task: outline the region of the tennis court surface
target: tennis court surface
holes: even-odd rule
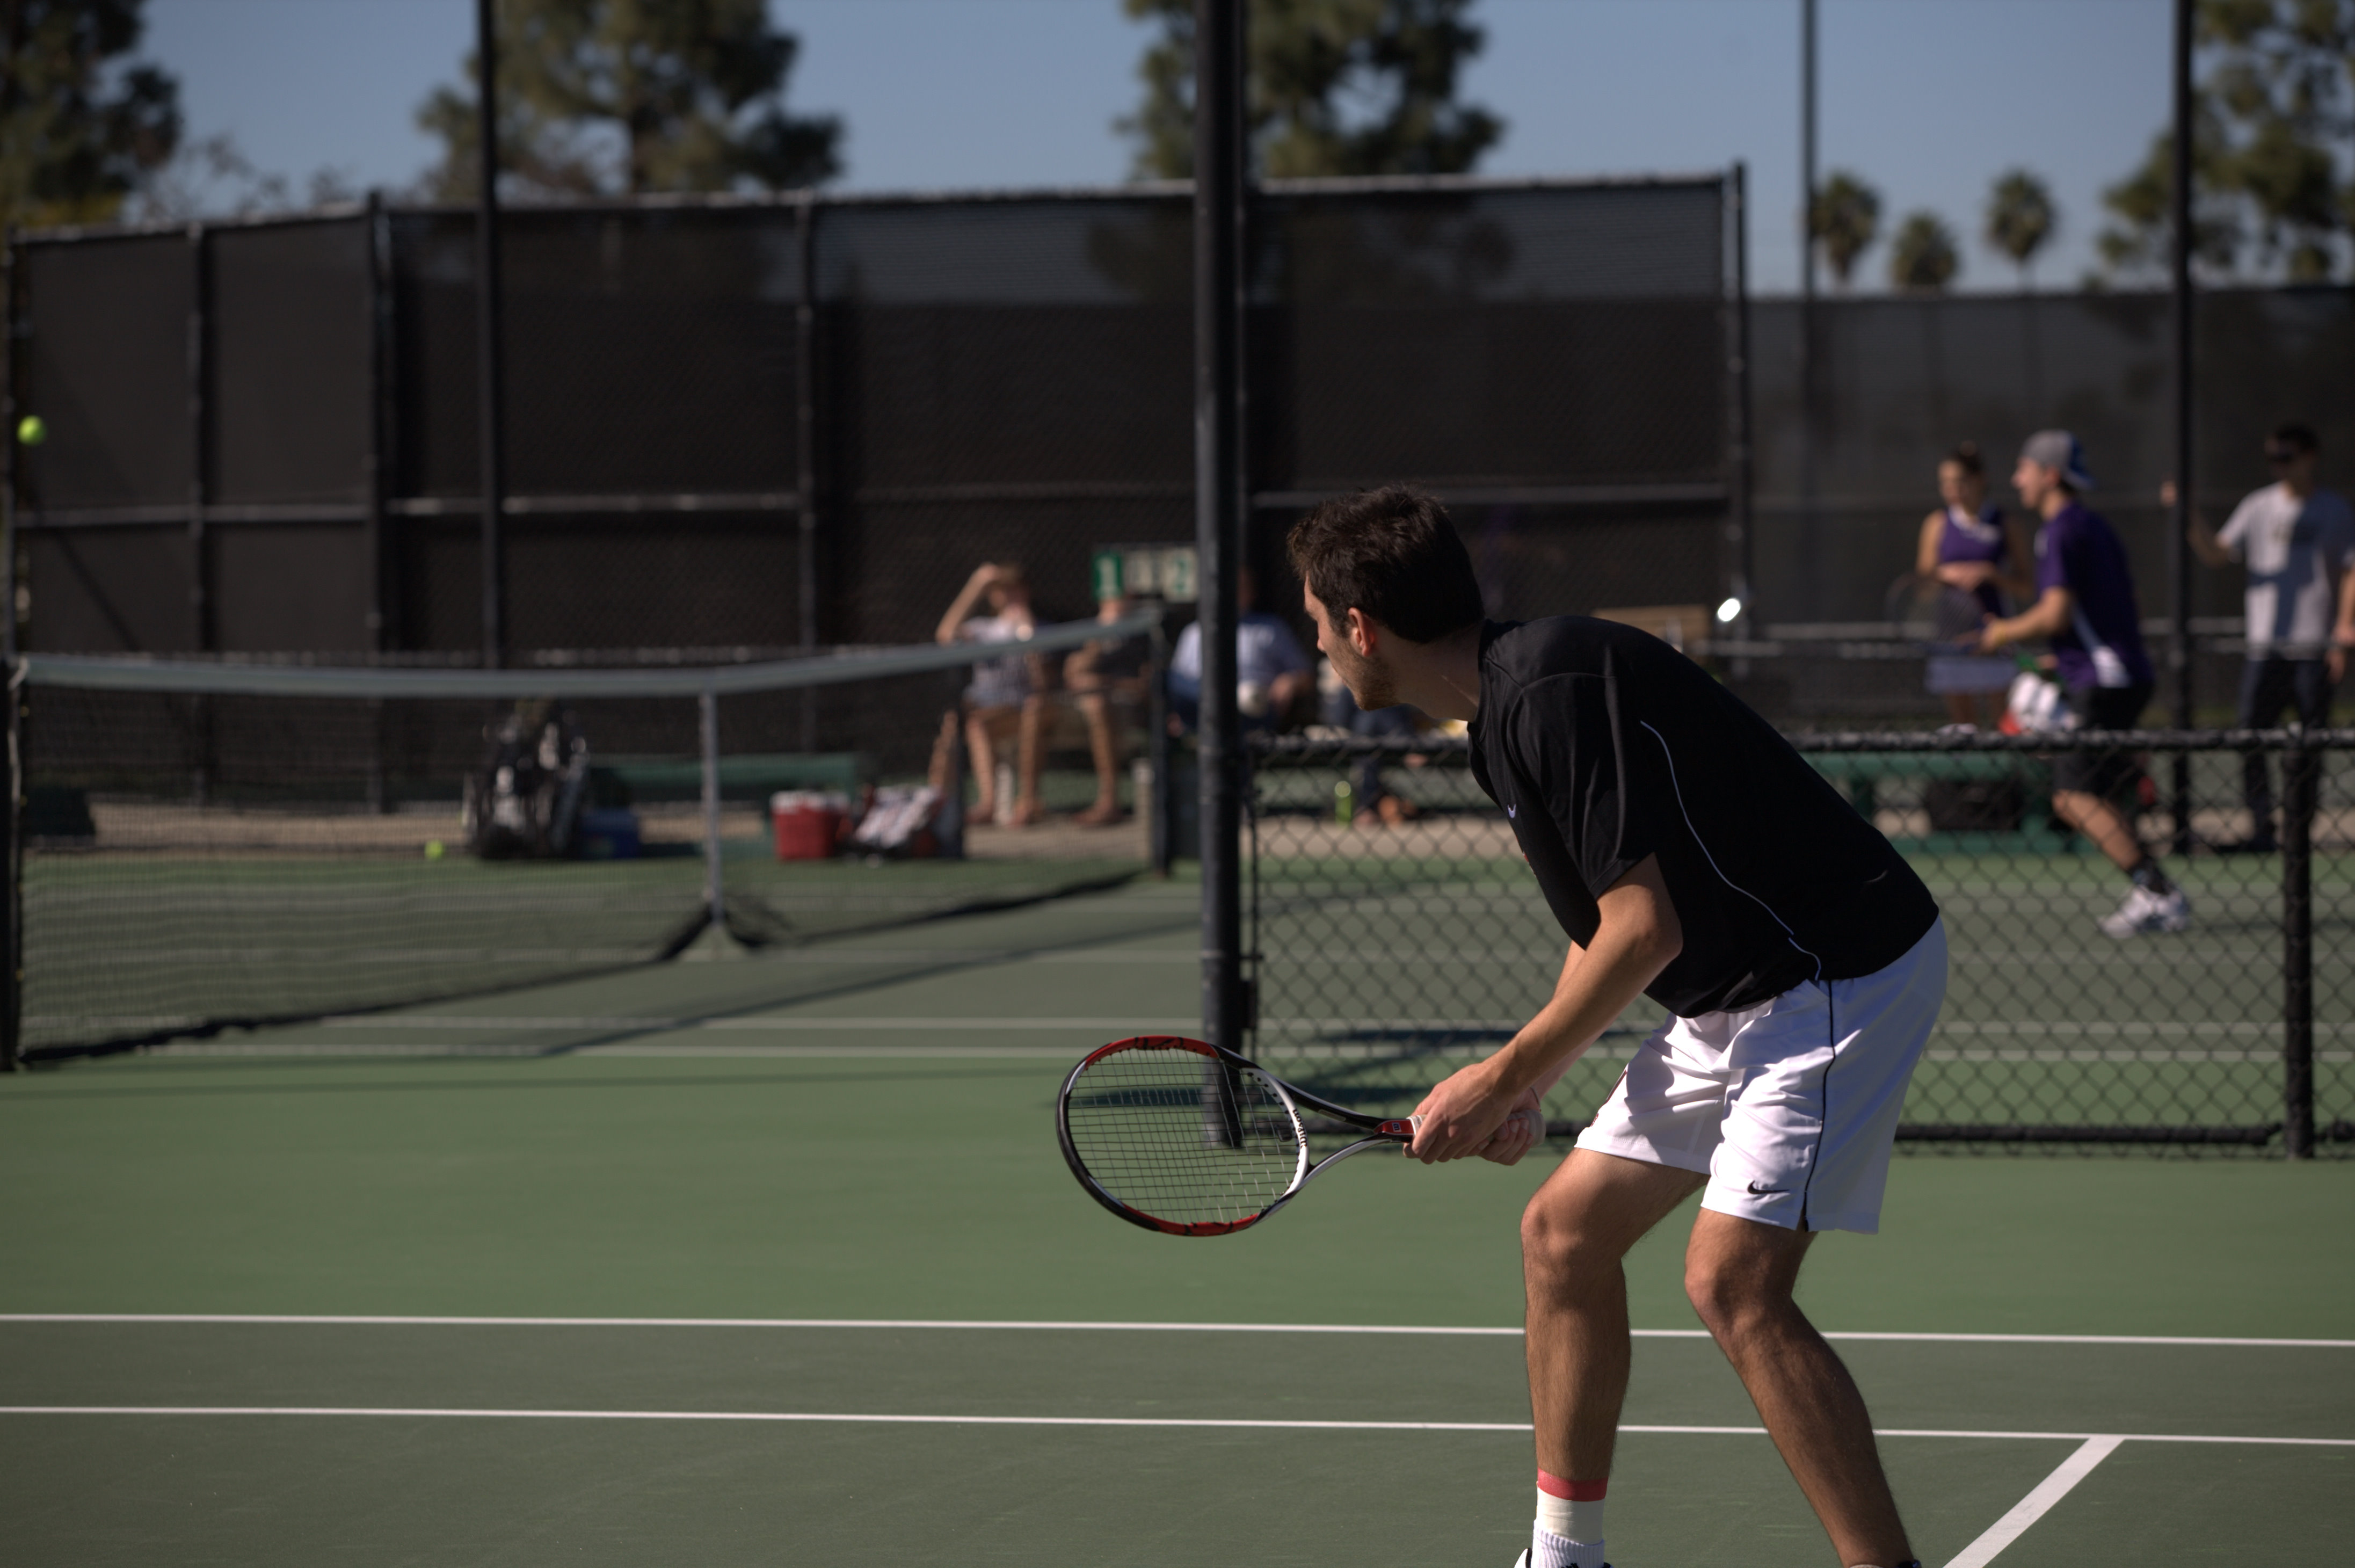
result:
[[[289,1027],[0,1080],[0,1557],[12,1563],[1455,1563],[1504,1568],[1526,1538],[1530,1489],[1515,1240],[1519,1203],[1557,1159],[1432,1168],[1368,1157],[1333,1173],[1263,1231],[1185,1242],[1123,1227],[1080,1194],[1054,1151],[1050,1104],[1069,1061],[1115,1033],[1184,1026],[1198,1007],[1196,890],[1142,883],[1045,905],[836,938],[739,963],[677,964],[443,1006]],[[2355,1531],[2355,1179],[2346,1161],[1911,1156],[1897,1160],[1882,1237],[1825,1237],[1803,1297],[1859,1375],[1924,1563],[2328,1563]],[[1734,1380],[1680,1299],[1676,1221],[1629,1263],[1637,1355],[1609,1529],[1620,1566],[1825,1563],[1830,1553]]]

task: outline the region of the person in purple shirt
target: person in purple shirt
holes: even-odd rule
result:
[[[1940,585],[1940,624],[1958,631],[2008,612],[2008,601],[2032,598],[2032,560],[2020,522],[1987,498],[1983,458],[1976,443],[1965,441],[1940,462],[1936,474],[1942,506],[1923,518],[1917,539],[1916,576],[1923,582]],[[2001,697],[2016,673],[2010,661],[1956,651],[1932,655],[1925,669],[1928,689],[1944,697],[1952,723],[1992,730],[2001,710]],[[1962,618],[1947,620],[1949,603]]]
[[[2094,487],[2080,444],[2069,432],[2038,432],[2023,446],[2012,480],[2024,503],[2046,520],[2038,546],[2037,601],[2019,615],[1989,618],[1977,641],[1987,654],[2030,639],[2045,638],[2073,712],[2087,730],[2122,730],[2135,727],[2155,688],[2155,675],[2141,638],[2138,610],[2125,548],[2106,520],[2083,505],[2081,496]],[[2059,752],[2053,759],[2054,813],[2088,837],[2134,884],[2120,909],[2100,923],[2114,938],[2186,929],[2189,901],[2139,840],[2114,801],[2138,775],[2131,751],[2107,748]]]

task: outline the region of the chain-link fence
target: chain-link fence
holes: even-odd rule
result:
[[[2190,901],[2191,925],[2180,933],[2112,938],[2099,924],[2129,891],[2125,876],[2051,816],[2050,756],[2054,747],[2104,744],[2085,736],[2040,740],[1913,734],[1795,736],[1795,742],[1907,857],[1942,905],[1953,956],[1945,1007],[1909,1096],[1899,1137],[1909,1145],[2275,1149],[2309,1137],[2318,1149],[2355,1154],[2355,731],[2127,735],[2147,771],[2122,804]],[[1506,1041],[1550,998],[1566,948],[1503,817],[1474,783],[1462,737],[1264,739],[1254,748],[1248,878],[1256,1058],[1322,1095],[1371,1110],[1403,1111],[1440,1077]],[[1548,1096],[1547,1113],[1560,1132],[1583,1125],[1662,1010],[1641,998]],[[2283,805],[2277,852],[2222,853],[2258,836],[2248,796],[2259,778]],[[2190,762],[2191,810],[2179,824],[2169,807],[2172,762]]]

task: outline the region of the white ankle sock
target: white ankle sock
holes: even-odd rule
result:
[[[1606,1568],[1604,1559],[1604,1542],[1599,1534],[1592,1541],[1580,1541],[1563,1537],[1539,1524],[1533,1528],[1529,1568]]]
[[[1529,1568],[1605,1568],[1604,1554],[1604,1481],[1572,1482],[1540,1470]]]

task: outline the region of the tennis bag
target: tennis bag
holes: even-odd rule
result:
[[[590,750],[570,712],[546,701],[526,701],[485,732],[487,743],[484,767],[464,780],[462,825],[467,850],[483,859],[559,858],[570,853],[589,781]]]

